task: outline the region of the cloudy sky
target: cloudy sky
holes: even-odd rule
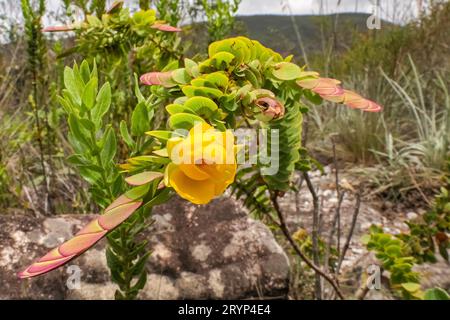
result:
[[[377,0],[242,0],[238,14],[243,15],[266,14],[287,14],[289,9],[286,5],[288,5],[294,14],[311,14],[343,12],[356,12],[373,13]],[[408,18],[415,15],[417,11],[417,0],[379,0],[381,9],[380,14],[383,18],[393,21],[400,21],[405,18]],[[56,8],[61,0],[46,0],[52,7]],[[126,4],[130,5],[137,2],[136,0],[125,0]],[[424,4],[431,0],[421,0]],[[111,4],[113,0],[108,0]]]
[[[238,14],[243,15],[268,14],[288,14],[291,10],[293,14],[327,14],[339,12],[354,12],[373,13],[376,7],[373,3],[380,2],[379,15],[384,19],[397,22],[403,22],[417,15],[417,3],[421,2],[425,5],[432,0],[242,0]],[[0,14],[8,16],[12,18],[21,16],[19,6],[19,1],[5,0],[0,0]],[[61,0],[46,0],[48,7],[56,11],[60,8]],[[137,0],[125,0],[125,3],[129,6],[138,2]],[[111,4],[114,0],[108,0]]]
[[[355,12],[374,13],[376,0],[299,0],[243,0],[238,14],[246,15],[251,14],[287,14],[289,9],[286,5],[287,3],[294,14],[324,14],[340,12]],[[380,14],[384,19],[399,21],[412,17],[417,13],[417,0],[380,0]],[[427,1],[422,1],[424,6]]]

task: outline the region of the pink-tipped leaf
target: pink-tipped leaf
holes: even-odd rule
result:
[[[142,205],[142,201],[134,200],[130,199],[123,195],[117,199],[106,209],[104,214],[92,221],[81,230],[71,239],[62,244],[58,247],[52,250],[44,256],[36,261],[23,271],[18,273],[19,278],[28,278],[37,276],[53,270],[65,264],[83,253],[94,245],[108,233],[118,226],[128,218]]]
[[[181,32],[182,30],[182,29],[168,25],[169,24],[160,23],[156,23],[152,25],[151,28],[156,29],[160,31],[169,32]]]
[[[160,85],[164,87],[169,88],[173,87],[176,85],[172,80],[172,71],[167,71],[169,72],[153,72],[147,73],[141,76],[140,80],[142,84],[151,86],[154,85]]]
[[[317,94],[325,100],[337,103],[342,103],[353,109],[358,109],[367,112],[380,112],[383,108],[376,103],[361,96],[351,91],[345,90],[340,86],[341,82],[335,79],[311,76],[304,79],[298,80],[297,84],[304,89],[308,89]]]
[[[129,184],[133,186],[139,186],[144,185],[151,182],[151,181],[162,178],[165,174],[158,172],[153,172],[147,171],[149,172],[143,172],[126,178],[125,181]]]
[[[42,28],[42,32],[65,32],[72,31],[75,29],[74,26],[68,25],[64,26],[50,26],[43,29]]]
[[[376,103],[363,97],[356,93],[351,91],[345,90],[343,103],[349,107],[353,109],[359,109],[363,111],[370,112],[380,112],[382,109],[382,107]]]

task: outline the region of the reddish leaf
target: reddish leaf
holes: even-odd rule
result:
[[[138,186],[146,184],[156,179],[161,178],[165,175],[164,174],[159,172],[143,172],[129,177],[124,180],[129,184],[134,186]]]
[[[173,72],[170,71],[166,72],[152,72],[145,74],[140,77],[140,81],[145,85],[150,85],[148,86],[157,85],[161,85],[167,88],[169,88],[175,86],[176,84],[172,82],[172,73]]]
[[[122,195],[106,209],[104,214],[92,221],[80,231],[72,238],[51,251],[17,275],[21,278],[27,278],[37,276],[46,273],[63,265],[84,252],[94,245],[108,233],[122,223],[142,205],[142,201],[138,201],[132,200]]]
[[[62,32],[73,31],[75,27],[68,25],[64,26],[50,26],[43,29],[42,28],[42,32]]]
[[[368,112],[380,112],[382,109],[382,107],[376,103],[361,96],[351,91],[345,90],[344,95],[344,99],[343,103],[350,107],[350,108],[357,109]]]
[[[182,29],[168,25],[169,24],[158,23],[156,23],[152,25],[151,28],[156,29],[161,31],[170,32],[181,32],[182,30]]]

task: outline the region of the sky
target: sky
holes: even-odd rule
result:
[[[376,0],[298,0],[243,0],[240,7],[238,14],[244,15],[261,14],[286,14],[289,12],[285,4],[289,5],[293,13],[301,15],[306,14],[327,14],[339,12],[351,12],[374,13]],[[390,21],[402,22],[404,19],[408,19],[417,15],[417,0],[379,0],[381,9],[379,11],[381,17]],[[427,1],[422,1],[423,5],[426,6]]]
[[[238,15],[273,14],[289,14],[290,10],[294,14],[302,15],[305,14],[329,14],[339,12],[351,12],[374,13],[376,7],[373,3],[379,2],[381,8],[378,12],[380,17],[389,21],[400,23],[407,21],[413,17],[417,16],[417,3],[422,2],[424,6],[432,0],[242,0],[238,13]],[[0,0],[0,16],[4,15],[21,18],[20,10],[18,10],[18,1],[14,0]],[[46,0],[48,8],[55,10],[61,7],[61,0]],[[138,0],[124,0],[126,5],[136,4]],[[107,0],[111,4],[114,0]]]
[[[287,14],[286,5],[287,3],[294,14],[324,14],[340,12],[354,12],[373,13],[377,0],[242,0],[238,14],[241,15],[267,14]],[[415,16],[417,13],[417,0],[378,0],[381,8],[380,12],[380,16],[384,19],[391,21],[400,22]],[[61,0],[46,0],[51,7],[56,8]],[[125,0],[126,4],[136,3],[136,0]],[[422,0],[425,6],[429,0]],[[108,0],[112,3],[114,1]]]

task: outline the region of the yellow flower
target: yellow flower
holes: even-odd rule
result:
[[[200,123],[193,127],[186,138],[170,138],[167,144],[167,149],[171,162],[167,167],[165,173],[165,182],[166,186],[172,187],[181,197],[195,204],[205,204],[211,201],[215,197],[221,195],[234,180],[237,168],[236,159],[236,149],[234,143],[234,136],[231,131],[221,132],[216,130],[206,123]]]

